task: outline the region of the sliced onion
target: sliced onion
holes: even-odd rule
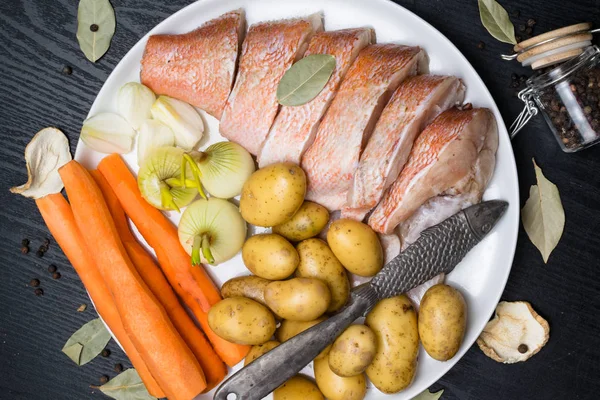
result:
[[[156,99],[156,97],[152,90],[140,83],[134,82],[130,82],[123,85],[119,90],[117,96],[117,107],[120,115],[122,115],[130,124],[134,129],[138,130],[144,121],[151,117],[151,108]]]
[[[109,154],[114,153],[123,154],[131,152],[133,145],[133,139],[137,133],[124,118],[117,114],[111,113],[100,113],[84,121],[81,132],[80,138],[86,145],[96,151]]]
[[[138,165],[141,165],[148,154],[153,150],[160,147],[173,147],[175,144],[175,138],[171,129],[167,126],[159,121],[148,119],[141,124],[138,135],[137,158]]]
[[[167,96],[161,95],[154,103],[151,109],[152,117],[170,127],[175,135],[176,146],[189,151],[195,147],[203,136],[204,128],[204,123],[202,118],[194,107],[184,102]]]

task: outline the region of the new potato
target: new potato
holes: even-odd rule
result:
[[[232,297],[220,301],[211,307],[208,313],[208,322],[211,329],[219,336],[224,339],[238,344],[251,345],[257,345],[267,342],[272,336],[276,328],[276,324],[273,314],[263,305],[253,300],[242,297]]]
[[[297,245],[296,249],[299,255],[300,262],[296,271],[296,276],[301,277],[310,277],[319,279],[326,283],[331,293],[331,302],[326,312],[333,312],[339,310],[347,301],[350,291],[350,283],[346,271],[325,242],[316,238],[312,238],[303,241]]]
[[[323,394],[318,389],[317,385],[307,378],[301,375],[297,375],[289,380],[273,392],[273,400],[324,400]]]
[[[374,275],[381,270],[383,263],[383,251],[377,234],[367,225],[358,221],[347,219],[340,219],[331,223],[327,235],[327,241],[332,251],[345,268],[352,273],[360,276],[369,277]]]
[[[325,358],[315,359],[314,364],[314,372],[317,385],[320,390],[327,399],[332,400],[360,400],[364,398],[366,394],[366,380],[364,374],[360,374],[352,377],[341,377],[337,375],[330,369],[328,360],[325,356]]]
[[[421,299],[418,325],[419,335],[424,348],[431,357],[440,361],[446,361],[450,359],[457,353],[463,340],[466,328],[466,303],[461,293],[453,287],[441,284],[430,287]]]
[[[362,374],[371,363],[375,355],[377,348],[377,339],[374,332],[367,326],[357,324],[349,327],[334,341],[328,357],[330,369],[339,376],[345,377],[349,377]]]
[[[289,277],[295,270],[300,262],[297,250],[286,239],[279,235],[275,234],[259,234],[250,237],[244,244],[242,248],[242,258],[247,268],[254,274],[262,278],[272,280],[280,280]]]
[[[223,284],[221,288],[221,294],[223,298],[238,297],[245,297],[256,301],[264,305],[266,305],[264,298],[264,289],[271,281],[260,277],[251,275],[252,276],[244,276],[230,279]]]
[[[366,316],[365,324],[373,330],[377,338],[377,350],[373,362],[366,368],[366,373],[373,385],[383,392],[390,394],[398,392],[409,386],[415,376],[419,343],[416,313],[410,300],[404,295],[381,300]]]
[[[244,367],[250,363],[259,357],[263,355],[278,346],[280,342],[274,340],[270,340],[262,344],[252,346],[252,347],[246,356],[244,362]]]
[[[281,235],[291,241],[298,242],[315,236],[319,234],[327,224],[329,219],[329,213],[325,207],[310,201],[305,201],[300,208],[291,219],[279,225],[273,227],[273,232]]]
[[[325,283],[319,279],[307,278],[294,278],[289,280],[273,282],[267,285],[264,293],[267,306],[276,314],[282,318],[295,321],[311,321],[321,316],[328,309],[331,299],[330,291]]]
[[[303,203],[306,192],[306,176],[303,170],[296,164],[286,162],[270,165],[260,169],[253,173],[246,182],[243,187],[240,200],[240,211],[243,219],[254,225],[265,227],[270,227],[281,224],[292,218],[299,209]]]
[[[275,334],[276,338],[281,342],[283,342],[298,334],[311,327],[317,324],[326,320],[326,317],[321,317],[312,321],[302,322],[297,321],[283,320],[280,326],[277,330]],[[327,356],[330,350],[331,345],[329,345],[314,359],[318,359]]]

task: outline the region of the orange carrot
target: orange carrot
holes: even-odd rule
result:
[[[141,195],[136,180],[119,155],[113,154],[103,159],[98,167],[112,188],[126,213],[132,220],[143,236],[156,253],[160,266],[171,285],[179,296],[190,309],[200,323],[206,335],[211,342],[216,352],[227,365],[233,366],[243,359],[249,350],[249,346],[235,344],[222,339],[211,330],[207,321],[207,313],[211,306],[221,300],[219,291],[203,267],[193,267],[189,256],[180,244],[176,227],[158,210],[145,201]]]
[[[59,172],[70,200],[75,220],[81,231],[102,276],[111,293],[126,331],[147,366],[169,399],[174,400],[191,400],[206,388],[206,381],[199,363],[170,320],[165,310],[138,274],[121,241],[111,215],[100,190],[86,169],[74,160],[61,167]]]
[[[146,387],[149,393],[155,397],[161,398],[165,395],[154,378],[126,333],[111,295],[91,255],[75,222],[70,205],[60,192],[36,199],[36,204],[49,230],[71,263],[88,292],[98,313],[110,329],[123,348]]]
[[[195,324],[181,305],[176,295],[152,257],[140,244],[133,235],[129,227],[125,213],[112,189],[102,174],[97,169],[90,172],[102,192],[120,237],[127,252],[139,274],[156,297],[162,304],[174,325],[198,360],[204,372],[207,382],[207,391],[213,388],[224,379],[227,373],[227,369],[223,362],[216,353],[202,332]]]

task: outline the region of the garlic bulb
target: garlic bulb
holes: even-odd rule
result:
[[[151,109],[152,117],[170,127],[174,134],[176,146],[188,151],[198,144],[203,135],[204,129],[204,121],[194,107],[182,101],[167,96],[161,95],[154,103]]]
[[[117,97],[117,105],[119,114],[127,120],[134,129],[138,130],[144,121],[151,117],[151,108],[155,101],[156,97],[152,90],[140,83],[134,82],[128,82],[119,89]]]
[[[81,132],[80,138],[87,146],[99,152],[108,154],[115,153],[123,154],[128,153],[132,150],[133,142],[136,132],[126,120],[118,114],[110,113],[100,113],[84,121]]]
[[[148,154],[153,150],[160,147],[171,147],[175,145],[175,138],[171,129],[167,126],[159,121],[148,119],[141,124],[138,134],[137,157],[138,166],[139,164],[140,166]]]

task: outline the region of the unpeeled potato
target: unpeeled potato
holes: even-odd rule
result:
[[[224,339],[238,344],[251,345],[257,345],[267,342],[272,336],[276,328],[275,320],[273,314],[263,305],[253,300],[242,297],[232,297],[220,301],[211,307],[208,313],[208,323],[211,329],[219,336]]]
[[[252,347],[246,356],[244,362],[244,366],[245,366],[252,362],[259,357],[270,351],[276,347],[281,343],[275,340],[271,340],[261,344],[252,346]]]
[[[345,377],[349,377],[362,374],[371,363],[376,353],[377,345],[377,339],[373,331],[368,327],[363,325],[355,324],[347,328],[333,343],[328,357],[330,369],[339,376]]]
[[[330,400],[362,400],[366,394],[366,379],[364,374],[360,374],[352,377],[341,377],[335,374],[330,368],[327,358],[322,358],[314,360],[314,370],[316,382],[318,387],[325,397]]]
[[[279,225],[273,227],[273,232],[281,235],[291,241],[298,242],[315,236],[319,234],[327,224],[329,217],[329,213],[325,207],[310,201],[305,201],[300,208],[291,219]]]
[[[238,297],[246,297],[265,305],[264,294],[264,288],[272,281],[256,276],[251,275],[249,276],[244,276],[230,279],[223,284],[221,288],[221,294],[223,298]]]
[[[276,281],[271,283],[266,286],[264,294],[267,306],[276,314],[280,317],[288,320],[299,321],[311,321],[321,316],[328,309],[331,299],[331,294],[326,284],[322,281],[318,279],[308,278],[294,278],[286,281]]]
[[[280,326],[277,330],[275,334],[276,337],[281,343],[304,331],[315,325],[324,321],[328,318],[325,317],[321,317],[311,321],[302,322],[298,321],[283,320]],[[329,345],[314,359],[318,359],[327,356],[330,350],[331,345]]]
[[[320,391],[316,384],[309,379],[301,375],[297,375],[289,380],[273,392],[273,400],[324,400],[323,394]]]
[[[346,269],[354,274],[365,277],[369,277],[374,275],[381,270],[383,263],[383,252],[381,244],[377,235],[368,225],[358,221],[347,219],[340,219],[331,223],[327,235],[327,241],[332,251]]]
[[[258,234],[251,237],[243,244],[242,251],[242,257],[245,265],[252,273],[262,278],[272,280],[280,280],[289,277],[295,270],[299,263],[299,256],[297,251],[286,239],[279,235],[275,234]]]

